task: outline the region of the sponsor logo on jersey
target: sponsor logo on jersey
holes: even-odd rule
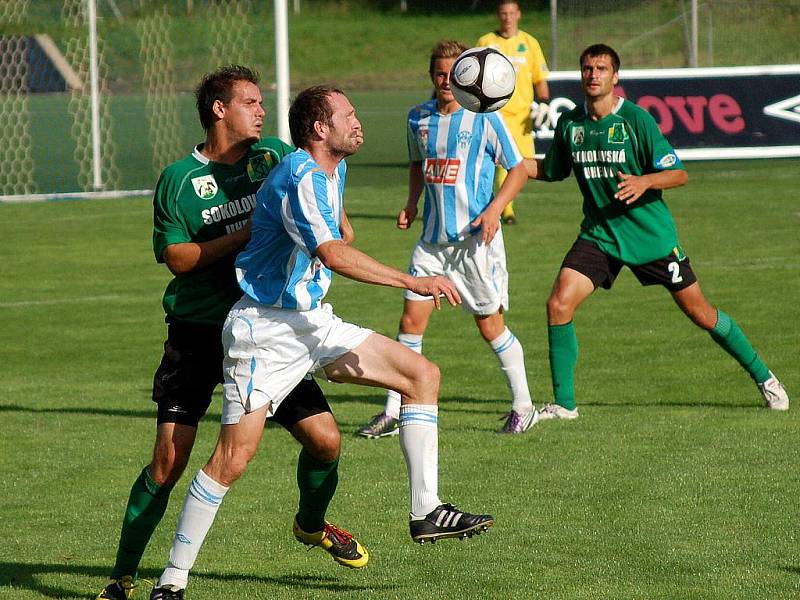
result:
[[[678,160],[677,155],[673,152],[672,152],[660,158],[656,163],[658,167],[662,169],[666,169],[671,167],[677,164]]]
[[[426,158],[424,166],[424,174],[426,183],[440,183],[455,186],[460,168],[460,159]]]
[[[247,166],[247,173],[251,182],[255,182],[265,179],[276,163],[276,159],[270,152],[249,158]]]
[[[468,130],[460,130],[457,136],[458,146],[462,149],[467,148],[469,144],[472,137],[472,132]]]
[[[608,137],[607,139],[608,143],[624,143],[628,138],[628,134],[625,127],[624,123],[616,123],[608,129]]]
[[[251,194],[244,197],[216,206],[203,210],[201,214],[204,224],[209,225],[234,218],[240,215],[248,215],[254,208],[256,204],[256,194]]]
[[[192,180],[192,184],[194,187],[194,193],[204,200],[209,200],[217,195],[217,191],[219,187],[216,180],[213,175],[204,175],[201,177],[196,177]]]
[[[585,138],[585,134],[583,126],[576,126],[572,128],[572,144],[575,146],[579,146],[583,144]]]
[[[191,181],[197,196],[205,200],[213,199],[216,195],[218,190],[218,185],[213,175],[207,175],[194,178]]]

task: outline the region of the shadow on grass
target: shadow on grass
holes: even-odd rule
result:
[[[108,577],[108,567],[73,564],[69,562],[48,564],[42,563],[0,562],[0,591],[4,588],[14,588],[31,590],[47,598],[69,599],[94,597]],[[385,590],[394,589],[393,585],[364,585],[349,583],[338,578],[304,575],[287,575],[272,577],[262,575],[206,572],[192,575],[196,579],[209,579],[217,581],[242,582],[290,587],[301,589],[313,589],[334,592],[352,592],[370,590]],[[42,584],[40,577],[54,574],[78,575],[96,578],[96,589],[86,590],[74,590],[61,586]],[[154,581],[161,573],[144,572],[143,577]]]
[[[352,220],[386,220],[394,222],[397,218],[397,214],[373,213],[361,213],[357,212],[353,213],[348,212],[348,217]]]
[[[87,407],[55,407],[39,408],[31,406],[25,406],[11,404],[7,405],[0,405],[0,413],[7,413],[14,412],[44,414],[50,413],[65,414],[77,414],[107,416],[116,416],[153,419],[157,415],[155,404],[151,410],[141,410],[119,409]]]
[[[87,407],[50,407],[42,408],[12,404],[0,405],[0,413],[75,414],[87,415],[114,416],[153,419],[156,415],[155,404],[151,410],[139,410]],[[610,402],[599,400],[585,400],[579,405],[585,407],[635,409],[659,408],[663,409],[676,408],[710,408],[743,411],[750,411],[761,407],[757,404],[747,405],[722,402],[680,401],[645,402],[640,403],[628,402]],[[477,398],[459,396],[439,398],[442,411],[465,414],[485,414],[489,415],[506,411],[508,402],[508,398]],[[337,394],[327,396],[335,415],[337,405],[346,403],[371,405],[378,409],[382,407],[381,399],[374,396],[356,396]],[[203,421],[220,421],[220,410],[211,410],[204,416]],[[469,405],[481,405],[477,407]]]

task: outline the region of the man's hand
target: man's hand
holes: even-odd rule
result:
[[[500,227],[500,213],[492,202],[471,224],[471,228],[481,228],[481,241],[485,244],[489,244],[493,239]]]
[[[410,291],[423,296],[432,296],[436,310],[441,308],[441,296],[445,297],[451,306],[455,306],[461,303],[461,298],[453,283],[447,278],[443,276],[435,276],[431,277],[414,277],[411,282],[407,287]]]
[[[619,170],[618,175],[620,181],[618,185],[618,191],[614,194],[615,199],[619,200],[628,205],[639,199],[642,195],[650,186],[650,182],[647,176],[638,176],[624,173]]]
[[[408,229],[414,221],[417,215],[417,205],[409,203],[401,210],[397,218],[396,225],[398,229],[404,230]]]

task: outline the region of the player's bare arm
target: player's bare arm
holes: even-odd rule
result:
[[[531,179],[543,180],[544,179],[542,166],[544,162],[540,159],[534,159],[524,159],[523,161],[528,178]]]
[[[445,277],[440,276],[430,277],[415,277],[383,264],[364,253],[347,245],[342,240],[332,240],[318,246],[316,254],[326,267],[339,274],[348,278],[365,283],[408,289],[420,295],[432,296],[436,309],[440,308],[440,297],[444,296],[450,304],[454,306],[461,303],[460,297],[453,283]]]
[[[397,219],[397,225],[398,229],[405,230],[409,228],[417,216],[418,210],[418,202],[424,186],[424,176],[422,168],[422,162],[416,161],[409,164],[409,191],[406,206],[400,212]]]
[[[486,244],[492,241],[500,226],[500,216],[505,206],[512,201],[527,182],[528,176],[525,163],[521,162],[509,171],[495,198],[479,216],[471,224],[473,228],[481,227],[481,241]]]
[[[688,173],[684,170],[677,169],[675,170],[670,170],[638,176],[624,173],[620,171],[618,174],[620,181],[618,185],[618,190],[614,197],[626,204],[630,204],[638,200],[647,189],[667,189],[681,186],[687,183],[688,179]]]
[[[170,271],[175,275],[188,273],[206,266],[233,252],[240,250],[250,239],[250,223],[249,219],[243,229],[206,242],[188,242],[168,245],[164,251],[163,258]]]

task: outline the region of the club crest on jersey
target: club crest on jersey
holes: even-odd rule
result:
[[[427,128],[420,128],[417,132],[417,137],[419,144],[423,147],[427,146],[428,137],[429,133]]]
[[[462,149],[467,148],[472,137],[472,132],[468,130],[462,130],[457,134],[458,146]]]
[[[575,146],[579,146],[583,144],[585,135],[583,126],[577,126],[572,128],[572,144]]]
[[[517,52],[523,53],[526,52],[527,49],[524,43],[520,43],[517,49]]]
[[[608,143],[623,143],[628,139],[628,135],[624,123],[617,123],[608,128]]]
[[[275,158],[269,153],[262,154],[249,158],[247,166],[247,173],[251,183],[265,179],[274,166],[276,162]]]
[[[218,190],[218,185],[213,175],[207,175],[194,178],[191,181],[197,196],[205,200],[213,199],[216,195]]]

